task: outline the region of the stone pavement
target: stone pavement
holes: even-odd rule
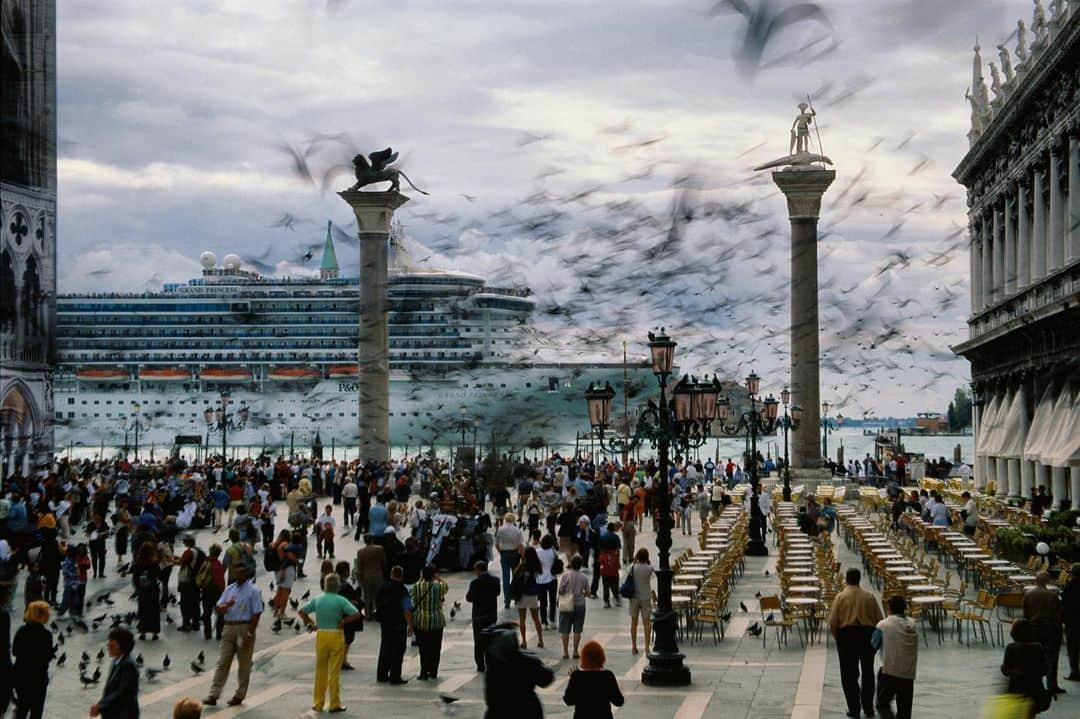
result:
[[[628,703],[615,714],[625,718],[698,719],[702,717],[830,719],[845,716],[837,662],[832,642],[801,648],[796,635],[780,650],[771,634],[763,650],[761,639],[745,634],[750,622],[760,617],[754,595],[778,591],[773,558],[748,558],[746,572],[729,602],[733,617],[723,642],[716,646],[706,632],[701,642],[681,645],[693,674],[693,685],[677,690],[642,686],[639,675],[647,659],[631,655],[626,608],[604,609],[602,600],[589,601],[584,638],[599,640],[607,649],[608,665],[619,679]],[[406,657],[407,686],[397,687],[376,684],[373,673],[378,644],[378,625],[368,623],[349,654],[356,671],[343,673],[343,700],[350,709],[344,716],[394,718],[438,716],[438,693],[459,697],[456,716],[468,718],[483,716],[483,677],[474,671],[465,590],[471,575],[456,573],[446,577],[451,587],[449,598],[462,602],[462,610],[446,629],[438,682],[421,682],[415,679],[418,668],[417,649],[410,647]],[[256,642],[256,667],[244,706],[207,708],[203,715],[212,719],[311,716],[314,652],[314,636],[285,631],[275,636],[264,620]],[[969,648],[947,637],[941,648],[932,636],[928,648],[921,646],[914,717],[977,717],[983,700],[998,690],[1001,649],[976,644]],[[159,667],[167,651],[173,666],[152,681],[140,676],[140,697],[144,717],[168,717],[174,702],[185,694],[201,698],[207,694],[211,671],[195,677],[188,665],[202,649],[211,668],[216,660],[216,645],[163,624],[162,640],[136,642],[147,667]],[[84,689],[78,679],[78,656],[84,649],[94,656],[105,645],[105,629],[83,636],[77,630],[67,642],[68,666],[53,671],[45,716],[83,717],[100,695],[100,684]],[[546,717],[570,717],[573,712],[561,702],[570,663],[562,661],[558,634],[546,634],[544,649],[533,649],[556,669],[556,683],[540,692]],[[131,584],[112,575],[104,580],[90,580],[88,599],[110,588],[117,603],[110,612],[128,611]],[[1080,684],[1064,682],[1069,692],[1045,716],[1080,717]],[[357,547],[350,537],[338,540],[338,558],[352,557]],[[840,563],[847,567],[859,561],[838,541]],[[653,549],[654,534],[647,530],[639,535],[638,546]],[[318,587],[311,578],[294,589],[294,597]],[[205,530],[197,532],[199,546],[206,548],[215,537]],[[227,700],[235,686],[235,672],[226,685],[222,698]],[[91,619],[104,611],[90,606],[85,615]],[[676,548],[685,546],[689,538],[676,534]],[[528,645],[536,647],[531,623]],[[266,577],[258,581],[267,599]],[[180,613],[174,606],[169,613],[178,621]],[[741,613],[738,602],[744,602],[749,611]],[[502,618],[517,619],[513,609]]]

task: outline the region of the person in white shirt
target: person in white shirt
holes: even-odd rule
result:
[[[503,519],[503,523],[495,533],[495,547],[499,551],[504,604],[504,608],[509,609],[510,601],[510,585],[512,572],[520,560],[525,548],[525,540],[522,531],[515,525],[516,517],[513,513],[507,513]]]
[[[334,545],[336,521],[332,514],[333,506],[329,504],[325,506],[324,513],[318,517],[315,523],[317,535],[316,539],[317,555],[321,559],[324,555],[331,559],[334,559]]]
[[[965,491],[961,496],[965,501],[965,505],[962,511],[964,520],[964,532],[969,536],[974,536],[979,520],[979,513],[977,504],[968,491]]]
[[[889,616],[877,623],[870,644],[881,652],[882,661],[876,698],[876,708],[881,717],[900,719],[911,719],[914,681],[916,675],[919,643],[917,630],[913,622],[905,616],[906,602],[903,596],[893,595],[888,602]],[[894,697],[896,701],[896,712],[891,711]]]

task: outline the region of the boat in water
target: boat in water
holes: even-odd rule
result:
[[[223,423],[231,446],[273,449],[310,443],[317,433],[324,444],[355,448],[363,428],[358,426],[358,373],[359,278],[341,276],[329,230],[318,276],[268,278],[246,267],[237,254],[226,255],[220,265],[212,252],[201,254],[202,275],[185,283],[167,283],[157,292],[60,295],[57,304],[58,361],[54,381],[57,446],[120,446],[132,428],[131,416],[138,413],[142,445],[170,446],[197,437],[218,447]],[[536,301],[527,287],[490,287],[483,277],[465,272],[417,267],[402,246],[399,231],[392,233],[389,283],[390,425],[392,446],[443,446],[471,441],[476,432],[483,443],[494,432],[503,447],[564,441],[588,425],[583,394],[589,384],[609,382],[626,393],[631,417],[656,386],[648,362],[592,362],[579,360],[573,349],[546,342],[532,324]]]

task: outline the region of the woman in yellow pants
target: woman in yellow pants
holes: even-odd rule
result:
[[[300,609],[299,614],[307,626],[316,628],[316,660],[315,679],[312,710],[322,712],[325,695],[329,688],[330,700],[329,712],[343,712],[346,708],[341,704],[340,691],[340,676],[345,649],[343,626],[360,619],[361,615],[353,604],[339,594],[340,580],[336,574],[327,574],[323,580],[323,593],[313,599]],[[313,622],[312,613],[316,616]]]

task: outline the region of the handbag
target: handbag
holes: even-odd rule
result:
[[[556,575],[560,575],[565,570],[565,566],[563,561],[557,553],[552,563],[551,574]]]
[[[635,597],[636,593],[636,589],[632,567],[628,572],[620,587],[619,592],[620,596],[627,599],[631,599]]]

